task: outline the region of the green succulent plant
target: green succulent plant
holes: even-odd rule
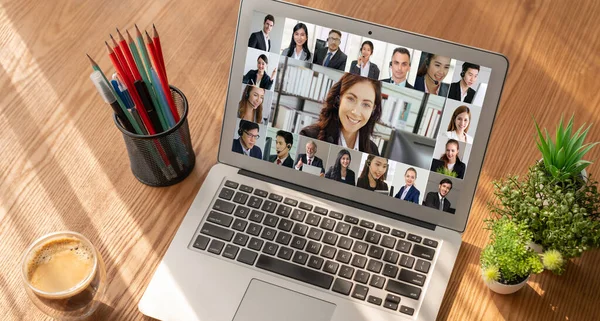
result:
[[[577,177],[581,171],[592,163],[582,159],[585,154],[599,142],[583,144],[591,125],[584,129],[585,124],[578,129],[574,134],[573,129],[574,116],[573,115],[565,128],[563,125],[563,119],[562,117],[556,130],[555,141],[552,140],[547,130],[544,128],[545,136],[540,129],[534,118],[534,120],[539,140],[536,140],[537,147],[541,151],[545,168],[548,173],[558,180],[563,180],[570,178]]]
[[[436,172],[440,174],[456,178],[458,175],[456,172],[445,167],[441,167],[437,169]]]

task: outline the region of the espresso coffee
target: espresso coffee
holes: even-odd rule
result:
[[[72,311],[84,308],[93,300],[98,286],[99,280],[95,266],[96,262],[94,251],[77,238],[65,236],[58,238],[50,239],[40,245],[31,254],[27,263],[27,278],[29,283],[35,290],[36,296],[45,304],[55,309],[63,311]]]

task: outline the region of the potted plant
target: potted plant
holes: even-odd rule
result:
[[[525,285],[531,274],[541,273],[545,267],[549,269],[555,269],[562,265],[562,257],[559,252],[552,250],[546,253],[541,256],[528,247],[528,244],[531,240],[532,234],[524,223],[516,223],[507,217],[500,217],[500,218],[486,220],[487,227],[491,232],[490,241],[482,251],[480,259],[482,271],[482,276],[484,281],[492,291],[501,294],[508,294],[516,292]]]
[[[525,225],[532,236],[532,241],[539,250],[556,250],[566,259],[579,256],[586,250],[600,247],[600,200],[596,181],[590,175],[586,177],[584,169],[592,162],[581,159],[596,143],[582,144],[590,128],[584,129],[583,125],[573,134],[573,117],[565,128],[562,119],[556,131],[554,142],[545,129],[545,136],[536,124],[539,140],[537,144],[542,154],[542,160],[532,165],[524,178],[513,176],[494,182],[494,192],[497,202],[490,207],[492,213],[512,219],[516,223]],[[554,271],[559,274],[564,270],[562,266]]]

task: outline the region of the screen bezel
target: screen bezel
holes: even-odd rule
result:
[[[465,230],[484,158],[508,69],[508,59],[500,54],[447,41],[396,29],[297,5],[274,0],[242,0],[241,2],[233,54],[218,157],[219,162],[295,184],[312,188],[320,192],[351,200],[394,213],[448,228],[462,233]],[[475,139],[473,143],[468,168],[462,181],[460,197],[454,215],[409,202],[403,202],[395,198],[375,193],[365,193],[361,189],[331,180],[322,179],[260,160],[239,155],[230,150],[237,124],[237,109],[230,106],[237,106],[239,102],[249,35],[256,30],[250,30],[254,11],[269,13],[275,16],[283,16],[379,40],[474,63],[492,69]],[[318,178],[319,185],[314,183]]]

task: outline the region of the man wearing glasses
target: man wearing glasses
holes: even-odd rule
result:
[[[339,48],[341,41],[342,35],[340,31],[332,29],[329,33],[327,40],[328,46],[323,48],[317,49],[313,57],[313,63],[327,67],[337,69],[341,71],[344,71],[346,64],[347,59],[347,55],[342,52]]]
[[[255,123],[241,119],[240,124],[238,131],[239,138],[233,140],[232,151],[236,153],[243,154],[255,158],[262,159],[262,153],[261,149],[257,146],[255,146],[257,140],[260,136],[258,135],[259,131],[259,125]]]

